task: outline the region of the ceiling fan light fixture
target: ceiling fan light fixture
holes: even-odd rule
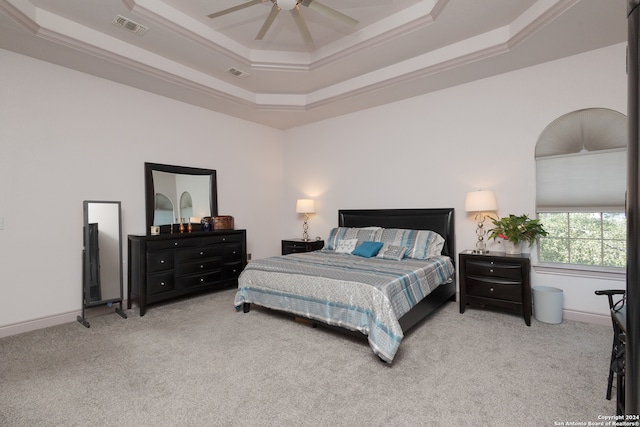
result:
[[[294,9],[297,6],[298,2],[297,0],[277,0],[276,3],[280,9],[290,11]]]

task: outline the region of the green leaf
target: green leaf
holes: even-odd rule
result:
[[[548,235],[539,219],[531,219],[525,214],[518,216],[511,214],[507,217],[492,219],[493,228],[489,230],[489,240],[503,237],[514,243],[526,242],[531,246],[539,237],[543,237]]]

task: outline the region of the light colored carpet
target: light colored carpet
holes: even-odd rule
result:
[[[557,422],[596,422],[599,416],[615,414],[615,402],[604,399],[612,331],[604,326],[568,321],[553,326],[533,320],[528,328],[520,316],[476,309],[459,314],[458,303],[449,303],[406,336],[392,365],[385,365],[373,354],[365,341],[323,328],[315,329],[270,311],[254,308],[247,315],[233,309],[233,289],[153,307],[141,318],[135,309],[129,311],[129,320],[113,314],[90,317],[90,330],[76,322],[0,339],[0,426],[228,426],[232,425],[375,426],[553,426]]]

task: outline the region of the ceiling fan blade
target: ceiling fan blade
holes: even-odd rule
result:
[[[211,19],[230,13],[255,5],[256,5],[269,0],[252,0],[245,3],[214,13],[207,15]]]
[[[265,20],[260,30],[255,39],[258,40],[262,40],[265,35],[274,21],[276,17],[280,10],[280,8],[274,3],[269,14]]]
[[[332,19],[334,19],[348,25],[355,26],[360,22],[340,12],[321,3],[316,0],[303,0],[301,4],[322,14]]]
[[[296,7],[290,11],[299,30],[303,38],[306,43],[313,43],[313,40],[306,23],[300,12],[298,7]]]

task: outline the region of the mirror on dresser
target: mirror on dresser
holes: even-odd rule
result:
[[[145,185],[146,233],[139,235],[128,235],[128,279],[127,308],[131,309],[135,302],[140,316],[144,316],[150,305],[211,291],[237,286],[237,279],[247,263],[246,230],[203,228],[199,222],[193,221],[192,227],[180,229],[172,222],[177,218],[217,216],[217,190],[216,171],[212,170],[150,163],[145,163]],[[151,227],[160,229],[152,233]]]
[[[217,216],[217,186],[215,170],[151,163],[145,163],[145,201],[147,234],[151,233],[151,226],[160,226],[160,233],[170,232],[173,224],[178,224],[183,218],[186,223],[193,217],[197,218]],[[195,225],[196,229],[200,229],[200,224],[198,220]]]
[[[119,304],[115,311],[124,318],[128,316],[122,311],[123,297],[122,262],[121,221],[121,203],[116,201],[92,201],[84,200],[83,205],[84,224],[83,229],[82,283],[82,315],[77,317],[78,322],[88,328],[90,324],[85,315],[85,309],[102,305]]]

